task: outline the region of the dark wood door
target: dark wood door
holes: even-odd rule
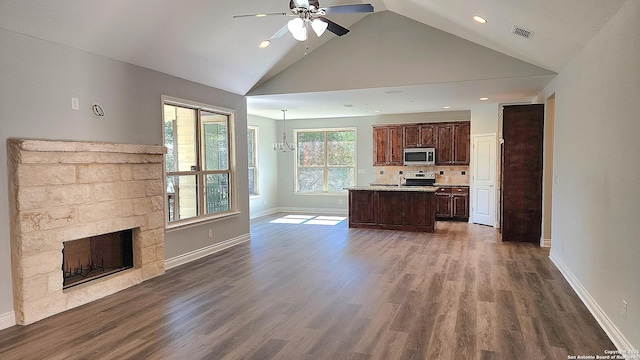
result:
[[[539,243],[541,235],[542,209],[542,176],[543,154],[544,114],[544,105],[540,104],[533,105],[519,105],[505,106],[503,112],[503,136],[504,140],[502,172],[502,241],[513,241]]]
[[[452,158],[453,125],[449,124],[441,125],[439,124],[437,127],[437,137],[436,160],[436,164],[439,165],[447,164],[451,164]]]

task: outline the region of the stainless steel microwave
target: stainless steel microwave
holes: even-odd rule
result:
[[[420,166],[430,166],[435,165],[435,148],[409,148],[404,150],[403,161],[403,165]]]

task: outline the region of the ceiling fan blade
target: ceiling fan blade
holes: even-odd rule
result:
[[[288,25],[286,22],[285,25],[280,29],[273,35],[272,35],[270,39],[276,39],[281,37],[288,33]]]
[[[332,14],[357,13],[374,12],[374,7],[370,4],[354,4],[352,5],[341,5],[333,6],[322,8],[327,15]]]
[[[338,36],[342,36],[348,33],[349,31],[348,29],[324,17],[320,17],[316,18],[319,19],[324,22],[328,24],[327,30],[333,33]]]
[[[290,7],[291,9],[296,8],[302,8],[309,9],[309,1],[307,0],[291,0],[290,3]]]
[[[286,16],[291,14],[289,13],[278,12],[275,12],[271,13],[266,13],[250,14],[246,14],[234,15],[233,18],[252,17],[260,17],[273,15],[277,15]]]

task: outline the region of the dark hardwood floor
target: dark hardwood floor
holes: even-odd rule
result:
[[[251,242],[167,271],[165,275],[103,299],[28,326],[17,326],[0,331],[0,359],[359,359],[567,359],[567,355],[596,355],[615,348],[571,288],[548,258],[548,250],[526,243],[501,243],[498,232],[493,228],[458,222],[439,222],[435,234],[347,228],[346,220],[335,226],[269,223],[276,215],[253,221]]]

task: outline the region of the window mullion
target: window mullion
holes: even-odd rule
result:
[[[197,199],[197,215],[200,216],[204,215],[203,208],[204,203],[205,205],[204,188],[204,177],[203,172],[204,168],[202,162],[202,154],[204,150],[204,145],[202,139],[202,118],[201,109],[196,109],[196,147],[198,150],[196,153],[196,174],[197,190],[198,194]]]
[[[327,135],[327,131],[323,131],[324,139],[324,166],[323,177],[324,175],[323,184],[323,190],[324,192],[328,192],[328,150]]]

